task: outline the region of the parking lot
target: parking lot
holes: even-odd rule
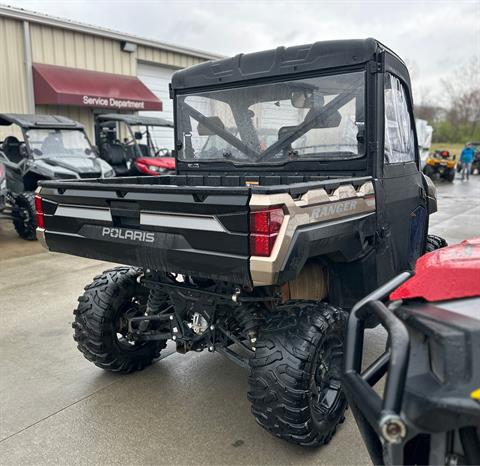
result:
[[[329,445],[318,450],[307,450],[275,439],[256,425],[246,398],[248,372],[217,354],[198,353],[178,354],[167,348],[161,360],[143,371],[129,376],[109,374],[91,365],[76,349],[71,334],[72,311],[84,285],[110,264],[42,251],[39,242],[26,242],[17,238],[10,224],[3,220],[0,224],[0,283],[1,309],[0,344],[1,365],[0,384],[0,456],[2,464],[88,464],[333,464],[353,464],[368,463],[369,459],[350,412],[347,419]],[[439,211],[431,219],[430,232],[444,237],[451,243],[480,235],[480,176],[474,176],[469,182],[439,183]],[[370,331],[367,346],[369,359],[382,349],[385,339],[381,330]]]

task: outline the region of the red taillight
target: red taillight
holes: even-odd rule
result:
[[[36,211],[36,215],[37,227],[45,229],[44,216],[42,201],[42,198],[38,195],[36,194],[34,198],[35,207]]]
[[[278,207],[272,207],[265,210],[255,211],[250,214],[250,251],[252,256],[262,256],[266,257],[270,256],[283,221],[284,216],[282,208]]]

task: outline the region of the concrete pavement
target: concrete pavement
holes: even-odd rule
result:
[[[474,237],[480,237],[480,175],[471,175],[470,181],[466,182],[455,179],[454,183],[442,182],[438,182],[437,185],[439,200],[438,205],[438,212],[431,216],[430,223],[430,232],[442,236],[450,243],[457,243],[464,239]]]
[[[217,354],[193,353],[182,356],[167,348],[163,359],[141,372],[127,376],[106,373],[92,365],[76,350],[71,334],[72,311],[84,285],[110,264],[62,255],[44,253],[37,243],[20,241],[7,223],[0,221],[0,456],[2,464],[311,464],[351,464],[370,463],[350,412],[329,446],[316,450],[303,449],[275,439],[256,425],[246,398],[247,372]],[[431,218],[431,232],[445,236],[451,242],[480,235],[480,177],[473,177],[468,184],[457,181],[453,184],[438,183],[440,211]],[[369,333],[366,349],[369,360],[384,348],[385,334],[376,328]]]

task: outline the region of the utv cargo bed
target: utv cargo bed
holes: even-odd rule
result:
[[[43,182],[38,192],[42,200],[44,227],[39,232],[49,250],[97,259],[206,278],[219,279],[247,286],[268,284],[269,278],[252,277],[249,238],[249,216],[251,211],[274,205],[283,206],[287,220],[289,210],[293,208],[305,211],[305,230],[313,224],[325,224],[339,218],[355,220],[373,214],[375,206],[371,177],[330,179],[308,176],[218,176],[172,175],[168,176]],[[302,225],[291,224],[290,233],[302,230]],[[271,257],[261,258],[273,263],[278,254]],[[337,226],[337,236],[342,238],[342,230]],[[302,216],[296,216],[296,224]],[[327,203],[330,209],[322,208]],[[301,249],[308,257],[309,252]],[[355,233],[350,227],[349,234]]]

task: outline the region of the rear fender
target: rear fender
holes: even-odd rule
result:
[[[321,188],[308,191],[299,198],[294,198],[288,193],[272,194],[253,194],[249,204],[251,210],[259,210],[273,206],[282,205],[284,212],[284,219],[270,257],[252,256],[250,260],[250,271],[254,286],[265,286],[282,283],[293,279],[298,275],[309,258],[322,255],[338,253],[348,261],[363,251],[364,222],[369,221],[373,235],[375,227],[375,197],[373,183],[368,181],[357,187],[350,184],[341,185],[331,192]]]

